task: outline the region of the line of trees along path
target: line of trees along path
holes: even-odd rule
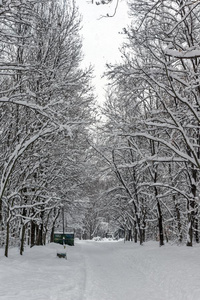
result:
[[[62,228],[62,224],[68,222],[67,218],[71,215],[70,222],[80,230],[80,235],[91,238],[96,235],[108,233],[109,229],[118,230],[118,235],[142,244],[149,239],[157,239],[162,247],[169,240],[192,246],[194,242],[199,242],[199,217],[200,125],[200,86],[199,80],[200,44],[200,1],[176,0],[141,1],[137,0],[129,0],[129,12],[133,22],[123,33],[126,38],[121,48],[122,62],[114,65],[107,64],[106,74],[109,84],[104,107],[101,112],[104,116],[103,121],[94,126],[96,114],[92,89],[90,83],[92,72],[90,68],[84,70],[80,68],[81,59],[80,16],[73,0],[59,1],[47,0],[7,1],[1,0],[0,5],[0,201],[0,245],[5,247],[5,255],[8,256],[9,245],[18,245],[22,255],[25,243],[31,246],[45,244],[47,240],[53,241],[54,231]],[[105,4],[113,1],[99,1]]]
[[[24,252],[24,240],[31,246],[45,244],[47,233],[52,232],[52,238],[56,221],[60,218],[60,212],[70,206],[75,193],[81,193],[80,189],[85,171],[84,163],[87,146],[85,139],[87,135],[89,125],[92,121],[92,110],[93,97],[90,84],[91,70],[82,70],[79,65],[82,59],[81,46],[81,41],[79,36],[80,18],[74,1],[40,1],[36,0],[18,1],[3,1],[0,6],[0,38],[1,42],[0,51],[0,244],[5,246],[5,255],[8,256],[8,247],[14,243],[19,245],[21,254]]]
[[[131,0],[129,4],[129,12],[133,22],[124,32],[127,41],[121,46],[122,63],[107,66],[106,74],[109,81],[109,87],[104,110],[106,121],[102,129],[104,154],[107,158],[107,163],[115,174],[119,186],[119,190],[114,190],[112,195],[115,199],[113,217],[118,220],[127,232],[131,231],[135,236],[135,241],[139,238],[141,244],[148,236],[157,238],[162,247],[165,238],[183,242],[190,246],[195,242],[199,242],[199,182],[200,160],[200,103],[199,68],[200,58],[199,31],[200,1],[145,1]],[[123,210],[115,209],[122,206]]]

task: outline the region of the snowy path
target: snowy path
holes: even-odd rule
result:
[[[11,249],[9,259],[2,257],[2,249],[0,249],[0,300],[114,300],[200,300],[200,247],[199,245],[192,248],[172,246],[169,245],[159,248],[157,243],[151,242],[146,244],[142,247],[133,243],[110,242],[78,241],[74,247],[68,247],[67,252],[68,260],[56,258],[56,251],[61,245],[52,244],[42,247],[35,247],[31,249],[27,249],[23,257],[20,257],[16,249]]]
[[[155,295],[156,284],[149,278],[150,282],[144,290],[144,286],[148,281],[145,270],[138,268],[140,257],[134,257],[134,250],[130,258],[130,253],[126,256],[123,250],[125,250],[126,246],[118,247],[112,243],[90,243],[90,247],[82,247],[84,258],[85,256],[86,274],[86,288],[83,300],[99,300],[106,299],[104,300],[141,299],[149,299],[149,294],[154,294],[153,300],[160,299],[160,296]]]
[[[83,300],[132,300],[136,299],[141,300],[162,300],[200,300],[200,260],[197,261],[193,255],[194,253],[200,256],[199,249],[189,249],[185,247],[176,247],[166,246],[161,248],[149,245],[141,247],[132,243],[121,244],[109,243],[96,243],[88,242],[88,244],[82,246],[82,252],[85,258],[86,270],[86,288]],[[191,258],[187,255],[191,252]]]

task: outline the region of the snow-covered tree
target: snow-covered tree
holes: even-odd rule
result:
[[[9,235],[12,230],[16,231],[16,223],[20,229],[21,253],[23,252],[23,246],[26,230],[30,228],[31,244],[44,242],[43,234],[46,234],[50,218],[54,221],[58,218],[60,208],[64,205],[63,196],[71,189],[74,166],[79,163],[76,156],[81,143],[79,139],[83,141],[89,125],[92,121],[91,112],[93,98],[90,85],[91,70],[82,70],[79,66],[82,58],[81,49],[81,41],[79,35],[80,19],[74,1],[17,1],[8,6],[4,2],[1,8],[0,21],[1,30],[0,37],[2,42],[0,52],[1,60],[0,64],[1,80],[0,85],[1,139],[1,155],[0,159],[1,169],[0,178],[1,182],[0,191],[0,232],[4,233],[7,227],[6,256],[8,248]],[[10,229],[10,223],[14,224],[14,228]],[[81,169],[76,173],[81,176]],[[67,173],[71,179],[65,178]],[[70,182],[67,188],[65,182]],[[3,236],[0,243],[4,243]]]
[[[163,216],[165,215],[164,223],[173,218],[174,222],[179,225],[176,229],[180,232],[180,208],[187,212],[188,219],[184,226],[187,238],[187,245],[191,246],[194,232],[198,233],[198,191],[200,159],[199,118],[199,48],[199,2],[181,1],[130,1],[130,12],[134,18],[132,25],[124,33],[128,36],[128,41],[122,48],[123,61],[120,65],[108,66],[108,76],[117,88],[115,92],[115,100],[107,115],[112,122],[112,132],[117,136],[119,141],[123,139],[128,141],[127,146],[129,150],[138,155],[133,164],[119,166],[128,169],[136,165],[142,165],[146,171],[143,186],[149,189],[157,207],[157,212],[160,243],[164,232]],[[124,153],[125,146],[120,143],[120,150],[118,166],[124,159]],[[170,168],[174,170],[172,175]],[[198,234],[195,240],[198,241]]]

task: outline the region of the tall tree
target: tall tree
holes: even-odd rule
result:
[[[166,186],[176,198],[175,203],[177,209],[177,199],[183,196],[182,200],[187,209],[188,218],[187,225],[188,232],[187,237],[187,245],[191,247],[194,231],[198,233],[198,222],[197,218],[198,214],[196,193],[198,189],[200,159],[199,152],[200,148],[199,137],[199,57],[199,2],[177,1],[130,1],[130,12],[134,18],[134,23],[125,32],[129,41],[122,46],[123,64],[114,66],[108,66],[108,76],[117,88],[118,102],[113,106],[118,117],[113,118],[111,110],[108,115],[114,125],[114,131],[119,140],[123,137],[131,140],[131,149],[138,152],[151,173],[150,181],[145,184],[154,189],[160,230],[160,243],[163,234],[162,223],[162,209],[168,207],[169,214],[169,198],[166,198],[165,202],[161,201]],[[171,164],[176,164],[177,172],[184,172],[184,183],[181,187],[179,182],[169,184],[170,180],[170,173],[165,177],[157,175],[167,169]],[[180,222],[179,209],[176,216]],[[146,148],[142,146],[147,144],[150,148]],[[130,120],[126,118],[132,114]]]
[[[21,255],[23,251],[23,243],[28,225],[31,221],[32,245],[34,244],[34,233],[37,232],[37,243],[43,243],[42,237],[52,212],[57,219],[56,209],[63,205],[63,196],[57,192],[59,184],[59,177],[64,179],[70,161],[72,171],[75,156],[77,140],[82,135],[82,141],[87,131],[87,127],[92,121],[91,115],[93,98],[90,85],[91,70],[81,70],[79,66],[82,58],[81,49],[81,41],[79,35],[80,19],[74,1],[30,1],[32,0],[7,6],[3,4],[3,9],[1,15],[1,36],[2,42],[0,71],[3,77],[0,84],[1,126],[2,130],[0,134],[2,145],[1,167],[0,208],[0,231],[3,232],[7,223],[7,245],[9,238],[9,230],[10,222],[19,219],[21,230]]]

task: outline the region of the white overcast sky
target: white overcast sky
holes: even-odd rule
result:
[[[125,35],[119,34],[126,25],[130,22],[128,18],[128,9],[125,0],[120,0],[118,8],[115,16],[111,18],[105,18],[107,17],[99,18],[103,15],[104,16],[107,14],[112,15],[115,9],[116,2],[114,0],[112,5],[101,5],[91,4],[91,0],[76,0],[77,5],[79,6],[79,10],[82,15],[83,19],[82,24],[83,27],[81,33],[83,40],[84,66],[90,65],[90,64],[94,66],[94,72],[95,78],[93,82],[95,86],[98,97],[98,101],[101,103],[104,99],[104,91],[106,80],[101,78],[103,73],[105,70],[105,63],[113,63],[120,60],[121,54],[120,56],[119,48]]]

